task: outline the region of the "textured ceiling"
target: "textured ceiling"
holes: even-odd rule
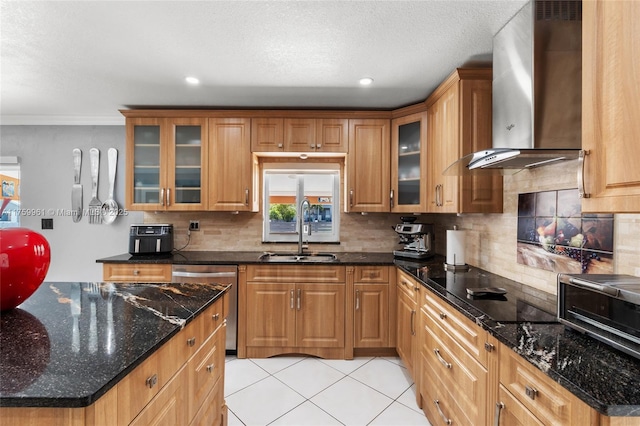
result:
[[[0,14],[1,57],[0,70],[0,111],[2,124],[120,124],[125,122],[117,109],[136,107],[273,107],[396,108],[423,100],[454,68],[465,65],[491,62],[492,36],[527,2],[523,0],[419,1],[66,1],[45,2],[2,0]],[[201,81],[200,86],[188,86],[183,82],[186,75],[196,75]],[[375,81],[370,87],[359,87],[358,79],[369,75]]]

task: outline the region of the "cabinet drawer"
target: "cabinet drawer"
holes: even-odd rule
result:
[[[186,424],[187,420],[186,413],[186,401],[188,397],[188,393],[186,375],[186,370],[183,368],[173,377],[169,383],[160,390],[158,394],[140,413],[131,423],[130,426],[163,425],[175,425]],[[122,407],[121,402],[118,407]]]
[[[521,403],[508,391],[501,385],[499,387],[499,399],[501,406],[498,412],[494,412],[494,422],[496,416],[499,416],[499,422],[495,424],[502,426],[542,426],[543,424]]]
[[[469,319],[465,317],[454,308],[442,301],[430,292],[425,292],[424,304],[422,308],[428,316],[446,332],[450,337],[470,354],[475,359],[480,362],[483,366],[487,366],[487,352],[483,346],[487,341],[487,332],[475,324]]]
[[[215,384],[220,378],[224,369],[224,341],[220,339],[226,334],[220,329],[208,339],[188,363],[190,396],[189,407],[189,418],[193,418],[205,401],[207,396]]]
[[[114,282],[171,282],[172,268],[172,264],[151,264],[127,263],[123,264],[111,263],[105,263],[103,266],[103,280]]]
[[[385,266],[356,266],[354,269],[354,281],[357,283],[371,283],[388,284],[389,280],[389,267]]]
[[[403,271],[398,270],[397,277],[397,286],[398,290],[404,293],[413,300],[417,300],[417,294],[419,293],[420,285],[411,277]]]
[[[421,377],[419,378],[420,388],[420,396],[422,400],[422,409],[430,423],[434,425],[450,424],[455,425],[474,425],[461,413],[456,408],[453,402],[455,399],[446,389],[439,380],[435,373],[426,362],[422,354],[420,362],[424,365],[420,370]]]
[[[300,282],[345,283],[346,271],[345,266],[309,265],[249,265],[247,268],[247,281],[256,282],[268,282],[272,283],[293,282]]]
[[[224,383],[222,379],[218,379],[209,394],[205,399],[201,407],[191,421],[190,426],[217,426],[223,424],[222,414],[223,410],[223,391]]]
[[[500,351],[499,375],[501,385],[516,399],[544,424],[549,425],[589,425],[598,420],[598,413],[568,391],[548,377],[512,350],[502,345]]]
[[[448,393],[455,396],[450,402],[451,407],[459,412],[459,417],[466,417],[470,424],[482,424],[486,417],[488,375],[486,369],[460,346],[456,343],[436,324],[422,310],[424,328],[421,332],[423,344],[420,351],[422,359],[422,367],[431,369]]]
[[[122,380],[117,384],[118,414],[118,424],[129,424],[148,403],[152,400],[162,387],[167,378],[160,377],[159,371],[159,357],[154,354],[145,360]]]

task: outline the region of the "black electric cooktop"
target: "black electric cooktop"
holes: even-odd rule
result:
[[[413,264],[409,262],[395,262],[425,283],[441,287],[448,293],[481,311],[493,320],[504,323],[520,322],[557,323],[556,312],[556,296],[474,267],[470,267],[468,271],[459,272],[444,271],[444,264],[440,262],[430,262],[426,264]],[[484,287],[504,289],[504,294],[489,294],[482,296],[473,296],[468,294],[467,288],[475,289]]]

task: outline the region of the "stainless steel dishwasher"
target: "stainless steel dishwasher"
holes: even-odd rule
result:
[[[231,284],[231,288],[229,291],[229,301],[230,311],[227,316],[226,344],[225,347],[227,354],[237,354],[237,265],[194,265],[174,264],[172,267],[172,281],[178,283],[208,283]]]

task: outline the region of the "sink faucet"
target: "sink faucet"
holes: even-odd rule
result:
[[[304,226],[303,228],[304,220],[304,209],[306,205],[309,217],[308,228],[308,235],[311,236],[310,208],[311,208],[309,200],[305,197],[299,205],[298,214],[299,235],[298,248],[298,254],[299,256],[303,255],[304,248],[303,245],[303,240]]]

